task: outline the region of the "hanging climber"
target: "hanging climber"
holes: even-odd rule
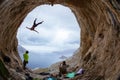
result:
[[[25,28],[32,30],[30,31],[34,31],[38,33],[39,33],[36,29],[35,31],[35,27],[39,26],[38,25],[43,23],[43,21],[40,22],[36,24],[37,17],[34,21],[33,26],[31,28],[27,27]]]

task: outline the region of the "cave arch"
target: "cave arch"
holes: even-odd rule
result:
[[[77,61],[82,64],[79,66],[81,66],[88,70],[87,74],[88,73],[90,77],[89,80],[91,80],[95,79],[95,77],[103,76],[105,79],[106,80],[114,80],[118,77],[120,69],[120,67],[118,66],[116,66],[120,64],[120,55],[119,57],[120,49],[119,51],[120,43],[120,20],[119,9],[114,8],[115,5],[119,7],[119,3],[117,4],[111,5],[110,1],[108,0],[61,0],[39,0],[35,1],[31,0],[28,1],[24,0],[20,1],[10,0],[4,0],[0,1],[0,46],[1,44],[0,49],[3,54],[8,55],[11,59],[11,67],[14,68],[16,64],[20,67],[21,66],[21,62],[17,53],[17,43],[16,34],[18,27],[21,23],[27,14],[29,12],[34,8],[39,5],[44,4],[49,4],[53,3],[53,7],[55,3],[56,4],[61,4],[69,7],[73,12],[76,16],[79,24],[81,27],[81,46],[77,54],[77,56],[74,56]],[[84,58],[90,53],[91,53],[90,60],[86,60],[89,61],[84,63]],[[99,35],[100,33],[104,34],[104,38],[100,38]],[[93,58],[95,55],[96,59],[94,60]],[[2,60],[1,56],[0,59]],[[94,66],[93,64],[94,61]],[[91,60],[92,58],[92,62]]]
[[[17,33],[18,44],[18,50],[19,54],[23,61],[23,54],[25,51],[25,49],[29,51],[30,58],[29,61],[28,67],[31,68],[42,67],[46,67],[50,66],[50,64],[56,63],[56,62],[64,60],[66,58],[62,59],[61,57],[63,56],[67,58],[73,55],[74,52],[79,48],[80,40],[80,32],[79,26],[74,15],[68,7],[56,4],[56,5],[53,6],[49,5],[44,5],[38,6],[29,13],[28,14],[20,26]],[[37,33],[26,28],[26,26],[29,27],[31,27],[35,18],[38,20],[35,22],[44,21],[41,25],[37,25],[39,26],[35,29],[40,33]]]

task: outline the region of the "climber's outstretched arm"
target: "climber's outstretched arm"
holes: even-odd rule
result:
[[[27,27],[26,28],[31,30],[31,28]]]
[[[40,33],[36,30],[32,30],[34,31],[38,33]]]

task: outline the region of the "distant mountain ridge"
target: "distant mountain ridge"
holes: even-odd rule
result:
[[[20,45],[18,45],[17,49],[18,47],[18,52],[19,54],[23,54],[26,50],[25,48]]]

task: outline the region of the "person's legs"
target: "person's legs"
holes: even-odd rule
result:
[[[26,69],[27,60],[26,62],[24,59],[23,64],[23,69]]]

